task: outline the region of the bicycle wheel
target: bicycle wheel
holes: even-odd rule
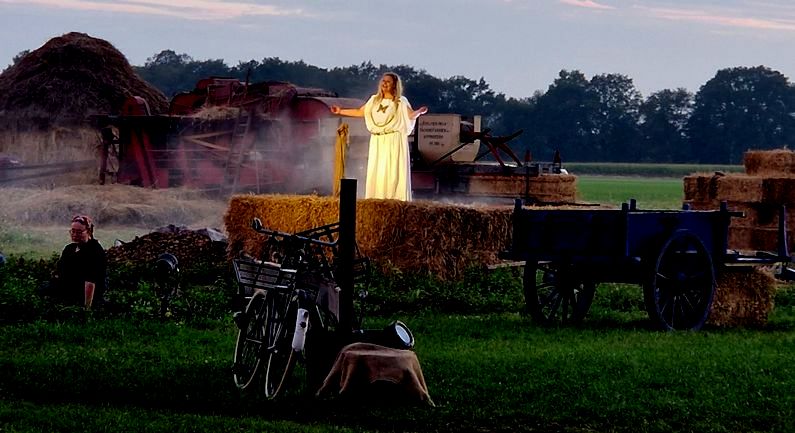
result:
[[[262,291],[256,291],[250,300],[244,312],[243,326],[240,326],[234,354],[233,375],[235,383],[240,389],[245,389],[253,382],[261,363],[263,352],[263,342],[265,338],[267,310],[266,293]]]
[[[296,297],[284,293],[270,292],[267,297],[266,334],[267,343],[266,354],[267,364],[265,373],[264,388],[266,398],[273,399],[282,392],[299,355],[292,348],[292,341],[295,330],[295,324],[297,315],[298,301]]]

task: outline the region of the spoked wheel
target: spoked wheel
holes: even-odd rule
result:
[[[262,291],[256,291],[250,300],[243,314],[243,319],[239,324],[240,328],[234,354],[233,375],[235,383],[240,389],[245,389],[253,383],[264,354],[263,347],[266,331],[266,317],[267,313],[266,302],[266,293]]]
[[[655,263],[652,276],[644,288],[645,304],[653,324],[662,330],[699,330],[707,319],[714,293],[715,279],[713,263],[709,252],[698,236],[686,230],[681,230],[676,232],[664,243]]]
[[[281,293],[274,292],[269,294],[267,302],[267,316],[266,335],[267,345],[265,352],[266,367],[264,385],[265,396],[269,399],[273,399],[282,392],[298,357],[298,353],[292,349],[292,341],[295,330],[295,325],[297,314],[298,302],[295,297]]]
[[[577,324],[581,323],[590,308],[595,292],[595,286],[593,282],[584,280],[577,275],[575,269],[562,269],[549,263],[531,263],[529,260],[525,266],[523,281],[527,311],[531,316],[533,320],[542,325]]]

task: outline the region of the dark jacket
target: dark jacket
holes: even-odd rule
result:
[[[85,290],[84,289],[86,281],[95,283],[94,302],[96,303],[101,300],[104,294],[106,279],[106,257],[104,249],[96,239],[90,239],[85,244],[69,243],[63,250],[57,264],[57,288],[58,294],[64,301],[78,305],[84,305]]]

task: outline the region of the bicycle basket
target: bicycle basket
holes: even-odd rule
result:
[[[246,298],[250,298],[257,289],[268,290],[289,291],[293,289],[296,277],[296,269],[283,268],[280,264],[276,263],[245,258],[233,259],[233,264],[235,273],[238,283],[240,295]]]

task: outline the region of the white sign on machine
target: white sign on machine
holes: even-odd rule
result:
[[[476,139],[473,143],[461,143],[461,131],[481,132],[481,116],[464,117],[458,114],[425,114],[418,119],[417,129],[418,149],[422,159],[427,163],[452,162],[474,162],[480,147],[480,141]]]

